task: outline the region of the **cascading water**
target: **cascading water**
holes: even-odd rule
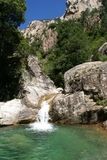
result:
[[[52,131],[53,129],[53,125],[48,122],[49,120],[49,110],[50,106],[47,101],[43,101],[41,104],[41,108],[38,113],[37,122],[36,122],[32,124],[30,124],[31,129],[41,131]]]

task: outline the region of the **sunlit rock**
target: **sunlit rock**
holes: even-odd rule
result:
[[[37,57],[31,56],[29,56],[27,62],[28,60],[27,66],[27,70],[24,70],[23,75],[23,93],[22,93],[24,97],[23,100],[24,103],[28,106],[34,108],[38,107],[38,103],[41,97],[48,94],[48,95],[54,93],[58,92],[55,86],[53,81],[47,76],[42,72],[39,61],[38,61]]]
[[[36,21],[32,21],[26,29],[22,31],[23,34],[25,38],[28,38],[31,44],[35,39],[39,39],[41,42],[41,47],[42,47],[45,54],[56,44],[57,40],[57,32],[53,30],[50,28],[49,27],[50,24],[55,23],[55,20],[46,21],[46,20],[41,21],[35,20]]]
[[[89,9],[91,11],[94,9],[99,9],[99,8],[101,5],[101,1],[99,0],[67,0],[67,4],[66,2],[67,6],[67,7],[64,17],[64,19],[68,20],[71,19],[80,18],[82,12],[86,10],[87,9]]]
[[[11,125],[19,123],[27,123],[35,120],[35,115],[34,111],[30,108],[28,108],[23,104],[22,103],[20,99],[14,99],[5,103],[0,103],[0,125]]]

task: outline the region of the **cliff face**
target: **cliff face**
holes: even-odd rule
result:
[[[43,50],[45,54],[56,44],[57,40],[57,32],[49,27],[50,24],[55,23],[56,23],[56,20],[45,20],[41,21],[35,20],[36,21],[32,21],[26,29],[22,31],[23,34],[25,38],[27,38],[31,41],[29,42],[33,42],[35,38],[41,40]],[[67,0],[66,5],[66,10],[63,17],[59,17],[59,19],[66,20],[78,18],[80,17],[82,12],[84,11],[88,8],[90,11],[95,8],[98,9],[101,5],[101,4],[100,0]]]
[[[48,21],[44,20],[45,21],[32,21],[28,27],[24,30],[22,32],[25,38],[28,38],[30,41],[31,44],[33,42],[35,38],[38,39],[40,39],[42,43],[42,47],[44,52],[45,53],[55,45],[57,40],[57,32],[51,29],[49,29],[49,25],[56,22],[54,21],[56,20],[52,20]]]
[[[67,4],[66,2],[67,6],[67,7],[64,17],[64,19],[68,20],[69,19],[79,18],[81,15],[81,13],[87,9],[91,10],[90,11],[95,8],[98,9],[101,5],[101,0],[67,0]]]

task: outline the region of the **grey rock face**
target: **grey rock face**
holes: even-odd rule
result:
[[[32,43],[36,37],[36,39],[40,39],[42,44],[41,44],[45,55],[52,47],[54,47],[57,42],[57,38],[58,34],[56,30],[49,28],[50,24],[57,23],[56,19],[54,20],[41,20],[43,21],[36,20],[31,22],[27,28],[21,31],[24,37],[29,39],[30,43]],[[82,12],[88,9],[91,11],[95,8],[98,9],[101,5],[101,4],[100,0],[67,0],[66,3],[66,10],[64,14],[60,17],[59,18],[59,19],[64,20],[75,19],[80,18]],[[94,18],[97,19],[97,17]],[[94,22],[96,21],[95,19]],[[93,26],[93,23],[92,24]]]
[[[29,69],[25,70],[24,69],[23,76],[23,90],[24,94],[22,95],[24,95],[23,102],[25,104],[29,107],[34,108],[38,107],[38,103],[40,98],[46,94],[51,94],[56,92],[56,87],[54,85],[53,81],[47,76],[43,73],[40,67],[40,66],[39,62],[37,58],[33,56],[29,56],[28,59],[28,64],[27,68]]]
[[[57,32],[53,30],[50,28],[49,27],[50,24],[55,23],[55,20],[45,21],[46,20],[42,21],[34,20],[36,21],[32,21],[28,27],[24,30],[22,32],[24,37],[29,39],[31,44],[33,42],[35,38],[38,39],[40,39],[42,44],[41,43],[44,53],[46,54],[48,51],[50,49],[56,44],[57,40]]]
[[[107,99],[107,62],[89,62],[77,66],[67,71],[64,76],[65,84],[65,95],[63,94],[58,94],[54,100],[53,99],[52,107],[50,111],[50,115],[52,119],[52,121],[56,122],[67,123],[93,123],[102,122],[107,120],[107,112],[106,107],[97,104],[97,100],[100,99]]]
[[[23,105],[20,99],[14,99],[5,103],[0,103],[0,125],[11,125],[19,123],[23,123],[23,122],[25,123],[35,120],[35,116],[36,118],[34,110],[30,109],[32,108],[27,108],[24,104]]]
[[[86,124],[87,123],[95,123],[99,121],[100,120],[99,115],[102,109],[102,106],[98,106],[94,101],[84,94],[84,92],[76,92],[76,93],[68,95],[59,94],[54,100],[52,104],[51,110],[50,111],[50,115],[53,122],[56,122],[67,123],[73,124],[78,123],[76,124],[82,123]]]
[[[101,5],[101,1],[99,0],[67,0],[67,7],[64,17],[65,20],[73,19],[80,18],[82,12],[86,10],[87,9],[89,9],[91,12],[94,8],[98,9]]]
[[[72,69],[71,69],[65,73],[64,77],[65,81],[65,91],[68,93],[73,93],[77,91],[83,91],[87,94],[90,94],[91,97],[95,99],[98,98],[107,98],[107,66],[107,62],[88,62],[90,63],[85,63],[81,65],[77,66]]]

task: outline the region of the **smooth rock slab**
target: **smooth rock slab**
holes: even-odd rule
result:
[[[35,115],[34,110],[30,109],[32,108],[27,108],[26,106],[22,104],[20,99],[14,99],[5,103],[0,103],[0,125],[11,125],[15,124],[20,123],[30,122],[35,120]]]

